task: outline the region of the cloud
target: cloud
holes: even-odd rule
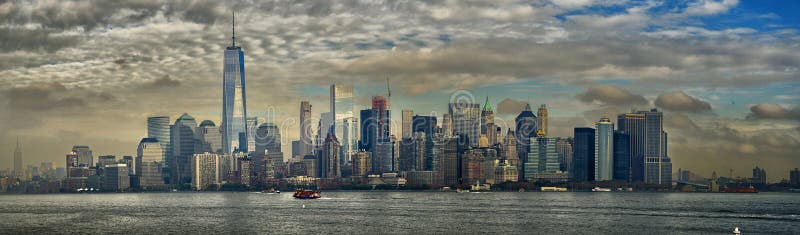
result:
[[[643,96],[634,94],[615,86],[607,85],[591,85],[585,92],[581,93],[576,96],[579,100],[588,103],[598,103],[610,105],[641,105],[649,103]]]
[[[690,16],[694,16],[713,15],[722,13],[726,12],[730,9],[738,5],[739,0],[719,0],[721,1],[713,0],[700,0],[689,4],[689,6],[684,10],[683,15]]]
[[[505,98],[497,104],[497,108],[496,109],[497,113],[503,115],[503,114],[508,115],[516,115],[520,113],[525,107],[528,103],[526,102],[516,100],[509,98]]]
[[[173,79],[168,75],[166,75],[162,77],[152,81],[152,82],[144,84],[142,88],[149,89],[167,88],[180,86],[181,84],[180,80],[174,79]]]
[[[68,90],[61,84],[56,82],[54,83],[34,83],[28,86],[13,88],[6,92],[5,97],[7,98],[9,107],[16,109],[27,110],[37,110],[64,109],[75,108],[85,106],[85,101],[81,98],[68,96],[64,93]]]
[[[751,113],[747,115],[747,119],[752,119],[750,120],[759,119],[785,120],[800,120],[800,108],[788,109],[780,105],[776,104],[767,104],[764,103],[760,104],[754,105],[750,107]]]
[[[674,92],[662,94],[657,97],[655,101],[655,105],[659,107],[664,109],[676,111],[697,112],[706,112],[711,110],[711,105],[707,102],[698,99],[687,94],[682,91],[676,91]]]

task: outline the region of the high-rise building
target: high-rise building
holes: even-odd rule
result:
[[[312,154],[313,144],[312,136],[314,135],[313,124],[311,120],[312,115],[311,110],[312,106],[309,101],[301,101],[300,106],[300,124],[299,122],[300,133],[299,156],[303,156],[307,155]]]
[[[278,126],[272,123],[262,123],[258,128],[254,137],[256,142],[254,152],[252,155],[252,159],[254,166],[254,173],[258,176],[263,176],[267,170],[274,171],[275,167],[279,168],[283,166],[283,153],[281,147],[281,135]],[[271,163],[273,165],[267,165],[267,162]]]
[[[92,152],[88,146],[84,146],[76,145],[77,146],[73,146],[72,152],[74,152],[77,156],[77,165],[75,166],[83,166],[90,167],[94,166],[94,164]]]
[[[364,177],[370,172],[372,163],[371,162],[371,153],[362,150],[357,152],[353,154],[352,159],[352,176],[355,177],[360,178]]]
[[[191,158],[191,185],[193,189],[199,190],[203,190],[212,185],[220,184],[219,174],[220,166],[220,160],[219,155],[211,153],[203,153],[201,154],[193,154]]]
[[[753,169],[752,174],[752,181],[754,184],[761,185],[765,185],[767,182],[766,173],[765,169],[764,169],[757,166]]]
[[[326,137],[324,142],[322,151],[321,178],[340,178],[341,174],[341,170],[339,162],[340,144],[335,135],[329,132]]]
[[[800,184],[800,170],[797,169],[799,168],[794,168],[794,170],[790,170],[790,175],[789,173],[790,184],[795,185]]]
[[[372,109],[362,110],[361,113],[361,135],[360,148],[368,151],[373,152],[373,161],[374,163],[377,157],[374,152],[374,148],[378,140],[388,138],[390,135],[390,125],[391,121],[390,110],[386,110],[386,98],[379,96],[372,97]]]
[[[222,139],[220,129],[216,126],[214,122],[209,120],[205,120],[200,123],[198,132],[199,131],[201,135],[202,145],[202,151],[205,152],[218,153],[222,153]]]
[[[479,104],[463,102],[458,102],[454,103],[450,103],[448,111],[452,120],[453,135],[463,134],[467,136],[469,141],[469,146],[478,146],[479,142],[481,109]]]
[[[517,171],[517,175],[521,170],[521,165],[519,160],[519,156],[517,153],[517,141],[515,136],[515,132],[509,128],[507,132],[506,136],[503,141],[502,154],[502,159],[505,160],[507,164],[515,167]]]
[[[376,174],[380,174],[387,173],[396,172],[397,158],[396,152],[397,145],[396,141],[393,136],[389,136],[384,138],[378,139],[375,145],[374,150],[372,153],[372,172]]]
[[[630,181],[631,167],[630,142],[630,138],[628,134],[622,131],[614,131],[613,146],[613,165],[613,180]]]
[[[358,151],[358,134],[359,130],[358,129],[359,125],[358,118],[353,117],[343,120],[343,134],[342,143],[340,164],[344,166],[351,163],[351,155]]]
[[[448,113],[444,113],[442,119],[442,128],[441,132],[446,136],[453,136],[453,123],[452,116]]]
[[[533,137],[530,141],[530,149],[528,153],[528,160],[524,165],[525,179],[529,181],[536,181],[538,173],[555,173],[560,171],[560,167],[556,145],[557,139],[549,137]]]
[[[115,155],[102,155],[98,157],[97,168],[103,168],[107,165],[114,164],[118,163]]]
[[[495,183],[512,182],[517,182],[519,177],[518,178],[518,173],[516,167],[508,164],[507,163],[506,161],[501,161],[497,166],[495,170]]]
[[[172,138],[173,158],[168,160],[170,162],[166,165],[170,166],[171,182],[176,183],[188,183],[191,179],[191,165],[192,157],[195,153],[199,153],[201,149],[201,145],[200,136],[197,130],[196,120],[191,116],[185,113],[179,117],[172,126],[171,136]]]
[[[118,164],[114,163],[114,164],[105,165],[102,172],[103,176],[103,181],[102,188],[104,191],[108,191],[112,192],[117,191],[122,191],[126,190],[130,188],[130,176],[129,169],[127,164]]]
[[[162,160],[164,164],[168,164],[168,160],[172,158],[172,152],[170,132],[171,129],[170,124],[170,116],[153,116],[147,118],[148,138],[156,138],[161,145],[161,147],[164,151],[164,155],[162,156]]]
[[[139,178],[139,186],[143,188],[148,188],[162,186],[164,185],[164,181],[162,172],[164,151],[160,142],[157,138],[142,138],[137,148],[137,154],[135,167],[135,171]]]
[[[15,178],[22,178],[22,172],[23,174],[22,165],[23,165],[22,158],[22,150],[20,146],[19,139],[18,137],[17,140],[16,146],[14,152],[13,159],[14,169],[13,167],[14,172],[13,173]]]
[[[574,181],[580,182],[589,181],[594,181],[594,155],[595,150],[594,146],[595,138],[595,130],[592,128],[582,127],[574,128],[573,158],[571,175]]]
[[[573,149],[573,142],[574,142],[573,138],[557,138],[556,143],[556,150],[559,158],[560,170],[566,172],[571,172],[572,165]]]
[[[532,111],[530,105],[526,104],[525,108],[515,119],[515,129],[517,145],[516,146],[521,166],[523,166],[527,161],[528,156],[528,152],[530,149],[530,141],[531,137],[536,137],[537,127],[536,117]],[[521,167],[519,173],[520,177],[525,177],[525,171],[524,167]]]
[[[663,114],[656,109],[652,109],[648,111],[638,111],[618,115],[618,129],[629,134],[630,141],[631,167],[631,181],[641,181],[646,183],[661,184],[671,184],[672,168],[671,160],[667,153],[667,134],[663,129]]]
[[[548,112],[547,108],[545,104],[543,104],[538,108],[537,112],[537,116],[536,120],[537,120],[538,128],[540,131],[541,129],[545,136],[549,133],[548,130]]]
[[[402,128],[402,138],[409,138],[412,136],[413,132],[412,125],[413,111],[409,109],[403,109],[401,114]]]
[[[446,185],[455,185],[459,183],[460,173],[460,167],[459,138],[454,136],[445,135],[437,139],[435,147],[437,154],[436,154],[438,163],[436,168],[441,179],[441,184]]]
[[[241,140],[239,139],[248,137],[245,75],[244,54],[243,50],[235,44],[235,22],[232,26],[232,44],[225,49],[224,53],[223,74],[222,121],[221,125],[222,141],[222,149],[225,154],[233,154],[235,151],[244,149],[248,146],[239,146],[243,143],[248,143],[247,139]]]
[[[337,136],[342,136],[341,130],[337,130],[338,127],[342,125],[342,121],[349,118],[353,118],[355,109],[354,104],[354,91],[352,85],[343,85],[334,83],[330,87],[330,112],[334,114],[333,118],[330,122],[332,126],[331,128]]]
[[[485,102],[481,111],[481,119],[480,134],[486,137],[487,146],[494,146],[498,144],[499,138],[499,132],[498,126],[495,125],[493,108],[489,102],[489,99],[487,95]]]
[[[613,156],[614,152],[613,147],[613,139],[614,125],[609,119],[604,117],[599,120],[595,125],[595,146],[594,163],[595,167],[594,176],[596,181],[609,181],[613,179]]]
[[[402,139],[399,161],[399,171],[422,171],[426,170],[426,141],[428,138],[424,132],[417,132],[411,137]]]

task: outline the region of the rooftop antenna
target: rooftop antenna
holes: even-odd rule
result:
[[[235,47],[235,11],[232,11],[232,47]]]
[[[390,83],[388,75],[384,75],[386,76],[387,94],[388,95],[387,100],[387,109],[390,109],[391,101],[391,96]]]

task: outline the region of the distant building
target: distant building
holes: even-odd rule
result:
[[[795,185],[800,184],[800,170],[798,170],[798,168],[793,169],[795,170],[790,170],[789,179],[790,177],[790,184]]]
[[[340,144],[338,140],[334,134],[329,133],[325,139],[323,146],[322,155],[321,174],[321,178],[329,178],[333,179],[341,177],[341,168],[339,160],[340,148]]]
[[[766,173],[765,169],[764,169],[757,166],[753,169],[752,176],[752,180],[754,184],[766,185],[765,184],[767,183]]]
[[[413,132],[412,126],[413,110],[408,109],[404,109],[401,111],[402,131],[402,138],[410,138]]]
[[[13,160],[14,167],[13,170],[13,174],[15,178],[22,178],[23,173],[23,169],[22,167],[23,163],[22,156],[22,151],[20,146],[19,139],[17,139],[17,143],[14,151]]]
[[[534,138],[530,138],[530,148],[528,152],[528,161],[524,164],[525,180],[532,182],[538,180],[536,176],[537,173],[553,173],[560,172],[560,168],[557,151],[556,150],[556,138],[548,137],[536,137]]]
[[[498,183],[509,182],[517,182],[519,177],[518,176],[517,168],[514,166],[508,164],[504,161],[498,164],[495,171],[495,183],[500,184]]]
[[[436,142],[436,150],[438,158],[437,170],[441,180],[441,184],[446,185],[455,185],[459,183],[460,173],[458,143],[460,138],[452,136],[444,136]]]
[[[117,163],[117,161],[116,156],[112,155],[102,155],[98,157],[97,168],[103,168],[107,165],[109,165]]]
[[[171,143],[173,150],[173,157],[165,164],[169,166],[171,174],[171,182],[178,184],[190,182],[192,177],[191,165],[192,157],[195,153],[200,153],[202,141],[199,138],[200,136],[197,130],[197,125],[195,119],[186,113],[185,113],[179,117],[172,126],[171,135],[172,138]]]
[[[211,153],[203,153],[201,154],[193,154],[192,159],[191,166],[191,185],[193,189],[199,190],[203,190],[209,187],[209,186],[219,184],[220,181],[218,172],[220,168],[219,159],[219,155]]]
[[[630,181],[631,168],[630,143],[630,138],[628,134],[624,132],[618,131],[614,132],[613,145],[613,161],[614,167],[613,176],[613,180]]]
[[[435,171],[406,171],[405,174],[406,184],[413,186],[431,186],[438,185],[437,175]]]
[[[593,128],[579,127],[574,129],[574,136],[573,155],[572,170],[571,175],[576,182],[594,181],[594,153],[595,131]]]
[[[300,106],[300,113],[299,122],[300,131],[299,150],[297,155],[302,156],[313,154],[313,142],[312,137],[314,132],[313,124],[310,120],[312,116],[311,110],[312,106],[309,101],[301,101]]]
[[[136,166],[136,171],[139,176],[139,186],[146,189],[149,188],[164,186],[164,177],[162,169],[164,167],[163,160],[163,151],[160,141],[156,138],[142,138],[137,149]]]
[[[548,129],[548,112],[547,108],[545,104],[543,104],[538,108],[537,113],[537,118],[536,120],[539,127],[538,129],[543,131],[544,135],[548,135],[549,134]]]
[[[570,172],[572,167],[573,150],[573,146],[574,138],[557,138],[556,143],[556,149],[558,156],[559,160],[560,170],[564,172]]]
[[[357,152],[353,154],[352,159],[352,177],[362,178],[369,174],[371,170],[372,163],[371,162],[371,153],[363,150]]]
[[[201,134],[202,140],[202,151],[206,152],[217,153],[219,154],[222,153],[222,138],[220,130],[213,121],[205,120],[200,123],[198,132]]]
[[[613,179],[613,140],[614,124],[607,118],[603,118],[594,125],[596,126],[595,133],[595,140],[594,169],[595,167],[594,176],[596,181],[609,181]]]
[[[72,152],[76,153],[77,159],[77,165],[75,166],[85,166],[90,167],[94,166],[92,151],[88,146],[83,146],[75,145],[77,146],[73,146]]]
[[[121,191],[126,190],[130,188],[130,178],[127,164],[110,164],[104,166],[103,175],[102,179],[103,185],[102,189],[105,191]]]
[[[487,95],[483,108],[482,107],[481,113],[480,134],[486,137],[486,141],[485,146],[494,146],[499,143],[499,135],[500,131],[498,126],[495,125],[493,108],[489,102],[489,99]]]
[[[453,135],[463,134],[467,136],[469,141],[469,146],[478,146],[481,122],[480,124],[481,109],[479,104],[460,101],[455,102],[457,103],[450,103],[448,111],[452,120]]]
[[[374,150],[372,156],[372,171],[374,174],[378,174],[396,172],[395,166],[397,161],[395,153],[396,143],[392,137],[378,139],[375,145]]]
[[[515,123],[516,129],[515,129],[517,144],[517,151],[521,166],[528,162],[528,159],[530,147],[530,141],[531,137],[536,137],[536,135],[538,128],[536,120],[537,119],[531,109],[530,104],[526,104],[525,108],[515,119]],[[524,167],[520,167],[521,172],[520,170],[519,174],[523,177],[525,176],[525,171]]]
[[[248,141],[246,139],[248,135],[246,95],[244,52],[241,47],[235,45],[235,35],[232,34],[232,44],[224,49],[222,96],[222,120],[221,124],[222,146],[222,150],[224,154],[231,155],[238,150],[246,149]],[[243,142],[246,146],[241,146]]]
[[[501,157],[502,155],[502,160],[505,160],[507,165],[514,166],[519,174],[521,166],[519,159],[519,156],[517,152],[517,141],[515,136],[515,132],[509,128],[505,137],[503,140],[503,147],[501,148],[502,152]]]
[[[667,151],[667,134],[663,129],[663,113],[654,108],[648,111],[637,111],[618,115],[618,130],[627,133],[630,139],[631,169],[631,182],[639,181],[647,183],[670,185],[672,181],[672,164]]]
[[[158,140],[161,145],[162,150],[164,150],[162,160],[166,165],[172,157],[171,137],[170,116],[152,116],[147,118],[147,125],[148,138],[154,138]]]
[[[277,168],[281,168],[283,165],[283,154],[281,146],[281,134],[279,128],[274,123],[261,123],[256,131],[255,140],[255,150],[251,157],[255,167],[254,171],[257,176],[263,176],[266,171],[273,171]],[[268,162],[272,164],[267,165]]]

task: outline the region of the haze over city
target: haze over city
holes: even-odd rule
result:
[[[25,165],[54,160],[60,167],[73,145],[89,145],[96,155],[135,155],[138,142],[147,135],[147,116],[167,115],[174,119],[187,112],[199,120],[221,121],[223,52],[231,42],[231,12],[236,11],[236,44],[243,49],[246,67],[248,115],[280,125],[284,149],[291,149],[291,141],[299,139],[297,121],[300,101],[311,101],[314,117],[329,110],[331,83],[353,85],[356,110],[370,108],[372,95],[387,96],[387,78],[391,89],[392,121],[401,121],[400,109],[413,109],[415,114],[441,116],[454,94],[467,94],[478,104],[487,99],[494,108],[497,124],[508,129],[527,102],[535,109],[545,103],[549,111],[549,136],[570,137],[575,127],[592,127],[602,117],[615,118],[619,113],[656,108],[663,112],[664,130],[669,133],[669,151],[673,169],[684,168],[708,178],[713,171],[726,176],[731,168],[737,176],[748,176],[756,165],[769,170],[768,180],[776,182],[787,177],[788,170],[800,165],[797,151],[800,144],[800,88],[798,79],[800,63],[798,3],[775,1],[605,1],[540,1],[320,2],[160,1],[5,1],[0,6],[0,114],[0,169],[10,169],[17,136],[22,144]]]

